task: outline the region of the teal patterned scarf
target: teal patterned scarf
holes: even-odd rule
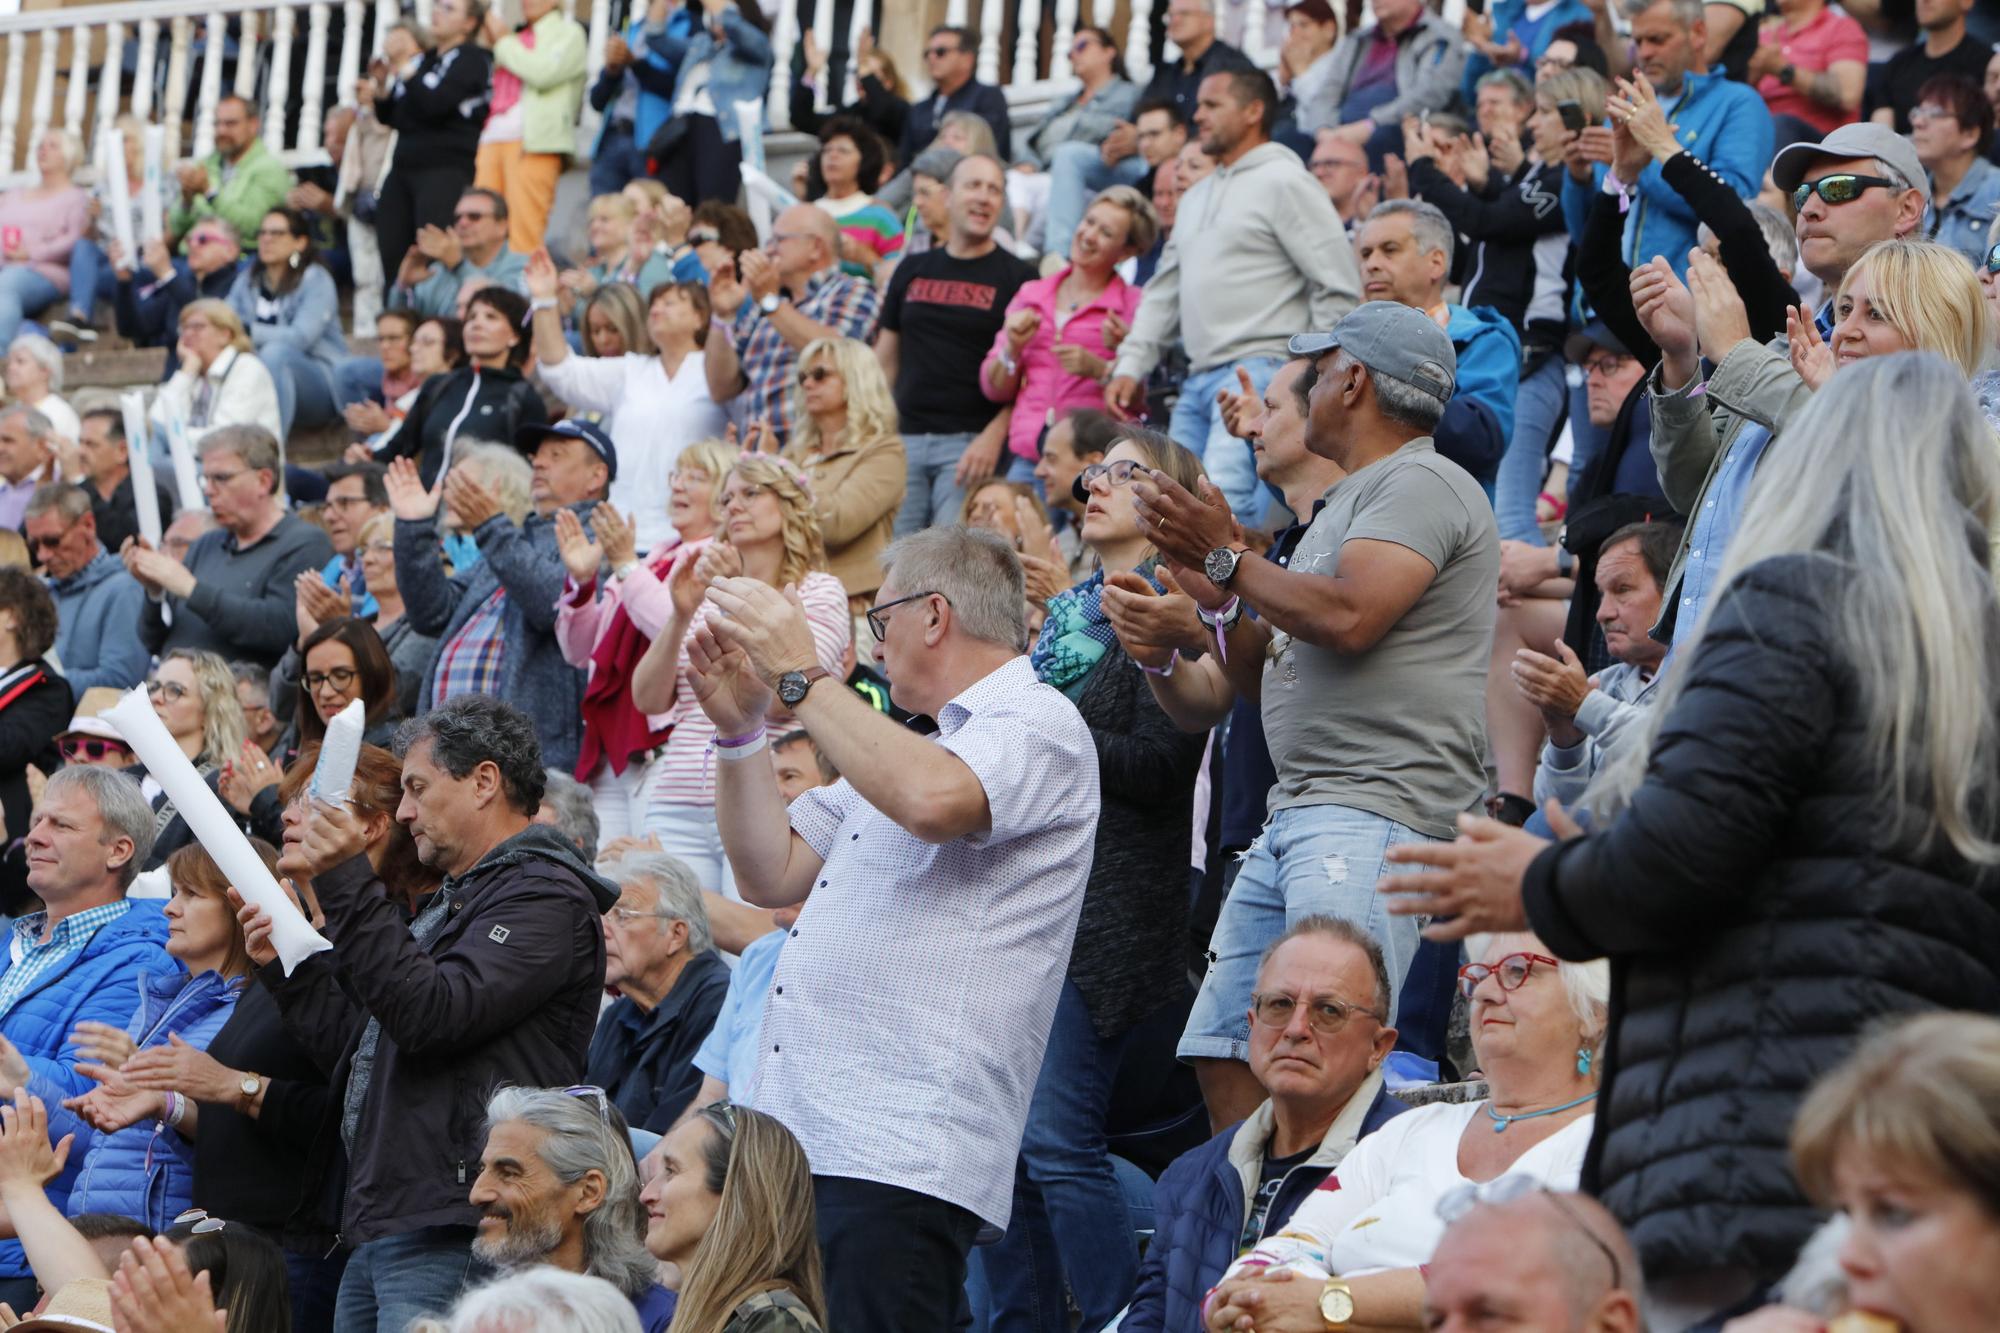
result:
[[[1084,581],[1050,600],[1041,633],[1031,653],[1031,663],[1039,680],[1063,691],[1073,701],[1080,695],[1083,682],[1103,657],[1117,645],[1116,636],[1100,605],[1105,575],[1101,568]],[[1152,572],[1156,561],[1150,558],[1135,570],[1161,592],[1165,589]]]

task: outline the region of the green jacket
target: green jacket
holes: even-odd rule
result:
[[[568,155],[575,151],[575,132],[586,84],[587,36],[584,27],[555,8],[532,25],[536,41],[531,49],[516,33],[503,36],[493,48],[495,65],[517,76],[522,82],[523,152]]]
[[[185,236],[198,219],[218,215],[236,228],[246,253],[255,253],[255,234],[266,213],[283,203],[293,183],[291,170],[258,137],[227,172],[219,152],[211,154],[200,163],[207,171],[211,191],[188,201],[185,197],[168,213],[167,226],[185,250]]]

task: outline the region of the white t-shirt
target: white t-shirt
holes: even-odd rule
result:
[[[1457,1168],[1459,1143],[1472,1120],[1471,1133],[1492,1132],[1482,1103],[1434,1104],[1398,1116],[1358,1142],[1332,1174],[1299,1207],[1282,1229],[1232,1265],[1230,1276],[1245,1265],[1290,1267],[1317,1279],[1335,1274],[1348,1277],[1427,1264],[1445,1228],[1436,1211],[1442,1197],[1470,1182]],[[1503,1174],[1531,1176],[1553,1190],[1575,1190],[1595,1116],[1585,1115],[1523,1153]]]

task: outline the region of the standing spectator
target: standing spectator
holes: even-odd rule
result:
[[[1058,416],[1042,438],[1040,454],[1033,473],[1051,513],[1065,516],[1054,540],[1067,565],[1069,586],[1082,581],[1096,568],[1095,556],[1079,537],[1079,526],[1090,496],[1081,482],[1083,472],[1090,464],[1100,461],[1120,436],[1122,425],[1102,412],[1074,408]]]
[[[457,440],[511,440],[518,429],[547,421],[543,399],[522,373],[530,352],[529,302],[507,288],[483,287],[470,296],[460,334],[467,364],[427,379],[400,425],[374,452],[374,459],[386,463],[404,457],[417,459],[423,486],[431,488],[447,469]]]
[[[589,91],[590,105],[604,117],[591,157],[590,188],[594,197],[619,191],[629,182],[648,176],[644,148],[671,116],[675,77],[696,25],[689,6],[666,0],[649,0],[642,12],[635,7],[624,32],[611,34],[605,45],[603,68]]]
[[[89,493],[81,487],[53,482],[38,489],[27,507],[23,532],[47,579],[57,616],[54,649],[71,689],[79,695],[100,685],[127,690],[144,680],[150,657],[133,630],[143,615],[145,592],[101,542]]]
[[[958,510],[968,485],[997,472],[1007,439],[1011,412],[964,393],[965,386],[978,382],[981,362],[1003,329],[1008,305],[1021,287],[1036,277],[1032,267],[996,245],[993,234],[1005,205],[1005,169],[995,158],[977,155],[960,160],[951,175],[951,233],[949,243],[899,262],[883,300],[876,350],[885,374],[894,385],[909,472],[906,493],[894,527],[898,536],[915,532]]]
[[[631,351],[620,357],[581,357],[571,354],[555,309],[556,271],[545,250],[532,255],[527,275],[533,302],[533,340],[538,367],[547,386],[575,410],[596,412],[616,447],[621,475],[613,478],[609,500],[631,518],[641,553],[672,542],[675,536],[668,514],[671,475],[680,452],[693,442],[722,433],[725,413],[711,398],[704,351],[712,331],[709,290],[700,283],[666,282],[653,288],[648,298],[646,331],[656,355]]]
[[[1151,205],[1136,189],[1120,184],[1097,196],[1076,226],[1070,263],[1055,273],[1023,284],[1008,304],[1005,321],[981,368],[980,387],[989,399],[1015,405],[1009,429],[1007,466],[998,474],[1020,481],[1031,477],[1039,454],[1039,441],[1060,413],[1073,409],[1102,409],[1105,404],[1104,385],[1117,352],[1113,326],[1130,326],[1141,300],[1140,288],[1127,283],[1116,270],[1127,261],[1152,249],[1159,223]]]
[[[193,542],[184,561],[134,540],[122,553],[127,568],[147,591],[150,606],[138,626],[139,638],[157,655],[176,648],[204,649],[269,667],[294,637],[294,579],[301,571],[323,567],[332,553],[325,533],[284,510],[276,442],[266,431],[248,425],[217,428],[200,442],[202,485],[218,528]],[[171,606],[171,625],[160,612]]]
[[[201,220],[186,234],[184,258],[177,260],[163,239],[155,238],[142,242],[139,268],[135,269],[132,259],[120,253],[112,255],[119,286],[113,305],[118,333],[142,347],[167,347],[167,372],[170,377],[177,368],[176,350],[181,314],[187,305],[199,299],[227,300],[243,258],[238,232],[225,218],[213,217]]]
[[[344,239],[355,292],[352,327],[357,334],[376,323],[390,276],[382,254],[376,225],[381,187],[385,180],[396,141],[395,132],[376,119],[374,99],[359,101],[351,116],[345,150],[337,165],[336,185],[331,195],[320,189],[320,206],[338,220],[339,235]],[[391,40],[407,44],[408,33],[391,30]]]
[[[308,430],[333,423],[338,417],[332,374],[346,357],[346,342],[340,328],[338,298],[333,278],[319,261],[305,216],[290,208],[274,208],[264,215],[257,229],[257,262],[242,269],[232,286],[227,300],[249,332],[257,357],[270,373],[278,398],[281,446],[295,428]]]
[[[1868,72],[1868,35],[1853,18],[1830,7],[1826,0],[1778,0],[1779,19],[1762,27],[1758,47],[1748,62],[1748,79],[1757,89],[1774,119],[1775,145],[1780,150],[1792,143],[1815,140],[1844,124],[1859,120]]]
[[[283,205],[292,184],[292,173],[265,141],[260,113],[247,98],[231,92],[217,101],[212,118],[214,151],[205,160],[182,162],[177,169],[179,197],[165,217],[166,231],[186,252],[186,238],[200,219],[217,215],[230,223],[240,237],[253,234],[268,212]]]
[[[857,616],[871,602],[882,578],[879,557],[892,538],[895,516],[905,493],[907,467],[893,397],[878,360],[866,344],[853,339],[817,340],[801,353],[795,386],[797,426],[783,452],[809,480],[829,571],[840,581]]]
[[[47,417],[56,436],[65,441],[76,441],[80,428],[79,415],[60,394],[63,383],[63,352],[50,340],[38,333],[16,335],[6,349],[4,380],[7,395],[14,403],[37,410]]]
[[[1243,369],[1259,394],[1283,358],[1283,329],[1331,327],[1351,308],[1361,287],[1352,252],[1332,203],[1290,150],[1269,140],[1278,105],[1270,78],[1254,70],[1210,75],[1201,88],[1199,151],[1217,160],[1216,170],[1183,192],[1176,207],[1176,224],[1117,357],[1105,398],[1113,412],[1129,416],[1140,406],[1143,379],[1157,366],[1178,333],[1191,365],[1167,433],[1202,460],[1211,481],[1246,522],[1260,520],[1262,504],[1249,451],[1229,434],[1217,409],[1216,394],[1235,387]]]
[[[1965,256],[1976,268],[1984,266],[1996,220],[2000,215],[2000,168],[1986,157],[1994,138],[1995,113],[1981,89],[1969,79],[1947,74],[1930,80],[1922,87],[1919,104],[1910,112],[1910,136],[1919,160],[1929,174],[1931,195],[1927,236]]]
[[[1475,100],[1477,88],[1486,75],[1496,70],[1513,70],[1531,78],[1537,63],[1551,45],[1558,31],[1571,24],[1592,22],[1592,10],[1588,0],[1535,0],[1499,0],[1484,15],[1468,8],[1462,25],[1465,40],[1469,48],[1460,90],[1467,101]]]
[[[208,434],[227,427],[255,427],[277,440],[282,424],[279,395],[271,374],[253,352],[252,339],[230,302],[205,298],[189,303],[180,313],[176,348],[178,368],[156,395],[148,420],[155,427],[152,454],[156,475],[172,476],[172,461],[165,437],[178,430],[187,436],[190,448],[200,451]]]
[[[1024,590],[1015,556],[993,537],[944,527],[899,540],[884,557],[885,580],[870,621],[897,706],[939,720],[934,739],[904,730],[812,664],[811,629],[793,603],[747,579],[720,579],[706,595],[718,613],[694,639],[701,703],[720,737],[716,816],[746,899],[775,908],[811,897],[780,958],[762,1032],[757,1102],[800,1133],[811,1160],[833,1327],[893,1330],[948,1327],[959,1303],[968,1250],[982,1222],[1005,1229],[1028,1099],[1054,1017],[1094,842],[1099,783],[1087,729],[1069,702],[1033,680],[1025,649]],[[761,749],[773,687],[844,776],[837,786],[805,792],[787,810]],[[919,1014],[959,1013],[961,1030],[984,1033],[982,1059],[972,1065],[946,1056],[949,1039]],[[907,1040],[894,1052],[835,1016],[858,1004]],[[884,1103],[934,1107],[922,1121],[890,1127],[878,1113]],[[912,1261],[886,1281],[876,1259],[893,1251]],[[943,1140],[910,1149],[946,1123],[960,1125],[947,1152]]]
[[[1967,29],[1967,17],[1974,7],[1974,0],[1917,0],[1916,17],[1921,33],[1918,41],[1892,54],[1870,83],[1867,110],[1871,122],[1892,127],[1898,135],[1911,132],[1911,113],[1922,100],[1921,90],[1932,78],[1945,74],[1957,74],[1980,82],[1984,79],[1991,48],[1972,38]]]
[[[83,487],[89,495],[98,538],[105,549],[115,555],[122,549],[125,539],[138,533],[136,505],[122,411],[102,407],[84,414],[78,439],[79,472],[67,479]],[[170,523],[176,510],[175,496],[167,481],[155,474],[156,501],[163,523]]]
[[[795,129],[816,134],[824,120],[833,115],[857,116],[892,150],[899,145],[910,108],[908,90],[892,58],[875,41],[872,30],[863,27],[851,55],[857,80],[858,98],[854,103],[836,108],[833,103],[838,90],[827,88],[829,58],[812,31],[802,32],[800,42],[804,77],[794,84],[791,97],[791,123]]]
[[[701,0],[699,25],[682,57],[675,87],[672,116],[645,146],[651,174],[665,183],[670,194],[695,206],[713,199],[732,204],[741,189],[741,164],[739,103],[755,103],[760,127],[774,61],[767,19],[758,0]]]
[[[1080,87],[1057,100],[1027,139],[1009,179],[1009,201],[1032,198],[1040,206],[1018,210],[1030,214],[1040,212],[1044,253],[1067,257],[1070,238],[1095,192],[1088,191],[1087,179],[1101,175],[1106,184],[1133,185],[1148,170],[1144,158],[1129,154],[1110,167],[1104,163],[1102,146],[1114,127],[1133,123],[1141,90],[1130,81],[1115,36],[1104,27],[1078,26],[1068,54]]]
[[[1290,351],[1314,358],[1306,447],[1362,478],[1333,490],[1284,565],[1256,555],[1235,535],[1227,509],[1150,480],[1138,482],[1142,514],[1175,574],[1232,642],[1227,657],[1261,673],[1262,721],[1276,774],[1263,833],[1245,857],[1210,944],[1214,960],[1180,1042],[1180,1055],[1197,1063],[1213,1125],[1219,1128],[1250,1112],[1262,1094],[1243,1062],[1247,1005],[1257,960],[1289,919],[1318,911],[1367,928],[1383,946],[1393,985],[1401,986],[1417,945],[1414,930],[1385,916],[1372,886],[1385,847],[1449,837],[1460,814],[1478,807],[1485,793],[1484,699],[1499,552],[1490,507],[1468,474],[1438,456],[1430,438],[1453,396],[1455,353],[1436,320],[1403,304],[1376,301],[1363,304],[1330,332],[1295,338]],[[1257,619],[1234,613],[1246,602]]]
[[[1769,174],[1777,190],[1790,196],[1795,222],[1799,264],[1822,285],[1826,298],[1814,319],[1821,337],[1826,338],[1834,327],[1833,298],[1851,266],[1871,246],[1891,238],[1915,238],[1925,216],[1927,173],[1909,141],[1883,126],[1871,122],[1841,127],[1817,143],[1791,145],[1772,161]]]
[[[430,315],[455,315],[464,319],[460,292],[478,279],[478,286],[496,285],[520,294],[527,254],[509,248],[509,207],[503,195],[491,190],[475,187],[464,191],[456,204],[450,229],[428,224],[418,230],[415,246],[403,257],[392,291],[392,303]]]
[[[24,567],[0,567],[0,814],[4,814],[6,845],[0,852],[0,904],[17,905],[24,902],[28,864],[21,843],[30,827],[34,806],[27,771],[31,765],[45,774],[54,772],[60,760],[54,738],[66,728],[75,694],[55,666],[46,659],[58,631],[57,608],[45,583]]]
[[[1165,12],[1165,35],[1179,50],[1179,59],[1162,61],[1155,69],[1141,96],[1144,101],[1169,103],[1184,124],[1195,121],[1200,86],[1212,74],[1251,69],[1254,65],[1240,49],[1218,38],[1215,0],[1171,0]],[[1138,149],[1136,124],[1116,130],[1103,147],[1104,156],[1121,159]]]
[[[559,0],[522,0],[523,27],[509,32],[499,4],[489,8],[484,21],[485,35],[491,43],[494,71],[488,112],[476,156],[475,185],[501,194],[507,205],[509,248],[525,256],[542,244],[559,177],[567,158],[574,154],[576,127],[584,93],[588,38],[581,24],[564,14]]]
[[[1399,145],[1398,126],[1408,117],[1447,110],[1458,97],[1468,56],[1462,39],[1419,0],[1378,0],[1372,5],[1375,26],[1347,33],[1335,50],[1333,71],[1321,86],[1320,100],[1312,106],[1301,106],[1298,119],[1303,126],[1333,126],[1335,135],[1366,146],[1371,163],[1378,164]]]
[[[335,950],[305,959],[285,977],[266,965],[258,977],[277,997],[287,1028],[332,1068],[349,1168],[341,1233],[355,1247],[340,1288],[337,1329],[395,1329],[450,1302],[472,1271],[471,1241],[479,1212],[465,1196],[477,1166],[486,1099],[499,1084],[568,1087],[581,1073],[605,971],[600,915],[617,897],[557,832],[532,823],[543,793],[543,767],[535,723],[494,697],[454,698],[407,724],[399,738],[405,795],[397,817],[413,832],[420,862],[445,876],[441,891],[410,921],[365,856],[367,827],[358,811],[313,801],[288,818],[286,873],[310,878]],[[243,910],[253,945],[270,924],[261,909]]]
[[[36,409],[16,404],[0,408],[0,527],[18,533],[28,504],[36,489],[55,474],[55,432],[49,419]]]
[[[791,386],[800,352],[810,343],[826,338],[849,338],[866,342],[873,338],[880,304],[871,284],[839,272],[840,236],[838,224],[826,210],[799,204],[780,213],[764,249],[746,249],[709,268],[713,317],[730,326],[732,336],[705,350],[704,367],[712,400],[720,404],[745,394],[744,415],[751,424],[767,424],[780,447],[788,440],[791,427]]]
[[[0,192],[0,226],[6,239],[0,244],[0,347],[11,345],[21,325],[32,313],[63,298],[70,290],[69,257],[89,227],[89,194],[74,182],[73,174],[86,159],[82,142],[73,132],[50,128],[36,142],[34,159],[39,183]]]
[[[700,886],[686,863],[664,853],[629,853],[608,872],[620,887],[619,902],[604,914],[606,988],[620,996],[600,1017],[584,1077],[604,1087],[607,1098],[635,1128],[663,1134],[688,1111],[702,1078],[692,1059],[714,1023],[729,987],[730,969],[716,952]]]
[[[873,193],[885,170],[888,149],[865,124],[853,117],[832,117],[819,128],[819,148],[807,160],[806,197],[840,222],[840,256],[843,273],[874,282],[879,266],[902,248],[903,225],[898,213],[875,199]]]
[[[976,81],[977,41],[967,28],[941,25],[929,32],[923,51],[926,73],[933,87],[928,97],[914,98],[897,147],[897,161],[906,166],[938,137],[945,116],[951,111],[968,111],[978,115],[992,130],[998,155],[1011,155],[1012,125],[1005,95],[999,88]]]
[[[424,228],[442,228],[452,220],[453,205],[473,182],[479,135],[485,122],[493,71],[492,54],[472,40],[483,24],[487,0],[434,0],[429,22],[433,46],[424,52],[414,72],[375,71],[357,83],[357,101],[373,103],[375,118],[397,132],[395,149],[379,195],[376,230],[384,267],[399,272]],[[452,315],[448,302],[425,312]]]
[[[1455,389],[1433,431],[1439,456],[1460,465],[1490,494],[1499,462],[1512,435],[1521,356],[1521,340],[1502,314],[1488,306],[1472,308],[1444,301],[1456,237],[1451,223],[1435,205],[1407,200],[1389,200],[1374,208],[1354,246],[1361,266],[1364,300],[1396,302],[1422,311],[1445,331],[1456,353]],[[1427,127],[1412,125],[1412,156],[1435,151]]]

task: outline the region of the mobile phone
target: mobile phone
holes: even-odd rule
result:
[[[9,253],[21,247],[23,239],[23,231],[17,226],[8,226],[0,229],[0,247]]]
[[[1581,132],[1586,126],[1586,116],[1580,102],[1573,100],[1564,100],[1557,103],[1557,109],[1565,130],[1572,133]]]

